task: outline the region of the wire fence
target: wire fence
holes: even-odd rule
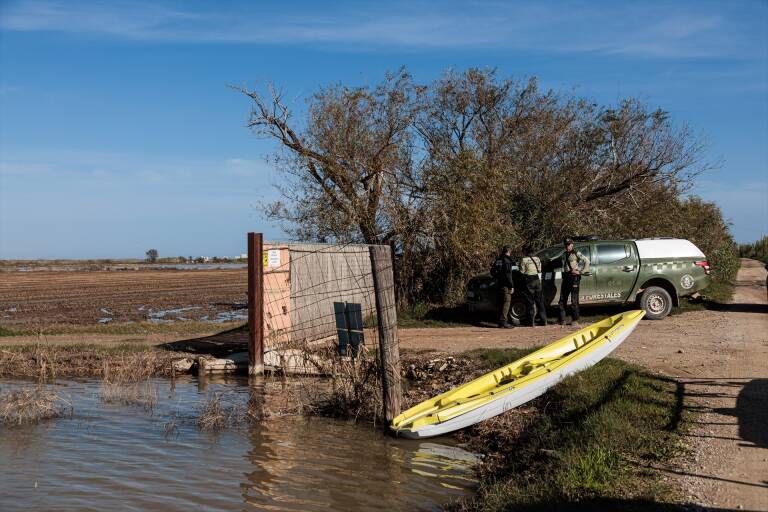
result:
[[[264,352],[315,347],[336,347],[340,355],[355,355],[360,346],[375,344],[378,319],[370,246],[361,244],[332,244],[268,243],[264,243],[264,291],[263,300],[264,322]],[[394,282],[390,279],[381,282],[387,288],[383,292],[394,294]],[[386,264],[391,275],[392,259],[390,255]]]

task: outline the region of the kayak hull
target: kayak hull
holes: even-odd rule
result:
[[[484,420],[501,414],[528,402],[544,394],[547,390],[567,377],[592,366],[613,352],[632,333],[643,314],[632,319],[631,324],[610,336],[601,336],[600,340],[594,340],[596,345],[577,357],[573,357],[566,363],[557,366],[550,371],[545,372],[534,380],[520,387],[507,390],[462,414],[446,420],[413,428],[393,428],[397,435],[411,439],[420,439],[432,437],[448,433],[467,427]]]

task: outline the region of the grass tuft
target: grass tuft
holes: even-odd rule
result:
[[[244,422],[247,416],[242,406],[238,403],[231,402],[222,393],[213,393],[209,397],[202,405],[199,410],[197,421],[198,429],[210,432],[219,432],[227,428]]]
[[[72,415],[72,405],[54,392],[36,388],[30,388],[16,391],[0,394],[0,423],[8,425],[15,425],[34,424],[44,420],[63,416],[68,408]]]

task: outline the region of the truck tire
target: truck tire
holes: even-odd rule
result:
[[[646,312],[645,318],[653,320],[659,320],[669,315],[673,307],[671,295],[663,288],[655,286],[651,286],[643,291],[639,302],[640,308]]]
[[[513,296],[510,308],[510,320],[513,325],[519,326],[523,322],[527,321],[527,306],[525,301],[522,297],[518,296]]]

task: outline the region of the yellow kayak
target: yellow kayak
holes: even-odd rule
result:
[[[398,435],[409,438],[424,438],[443,434],[467,427],[485,419],[495,416],[538,397],[567,376],[592,366],[616,349],[631,333],[645,314],[641,309],[612,316],[583,328],[503,367],[415,406],[394,418],[390,426]]]

